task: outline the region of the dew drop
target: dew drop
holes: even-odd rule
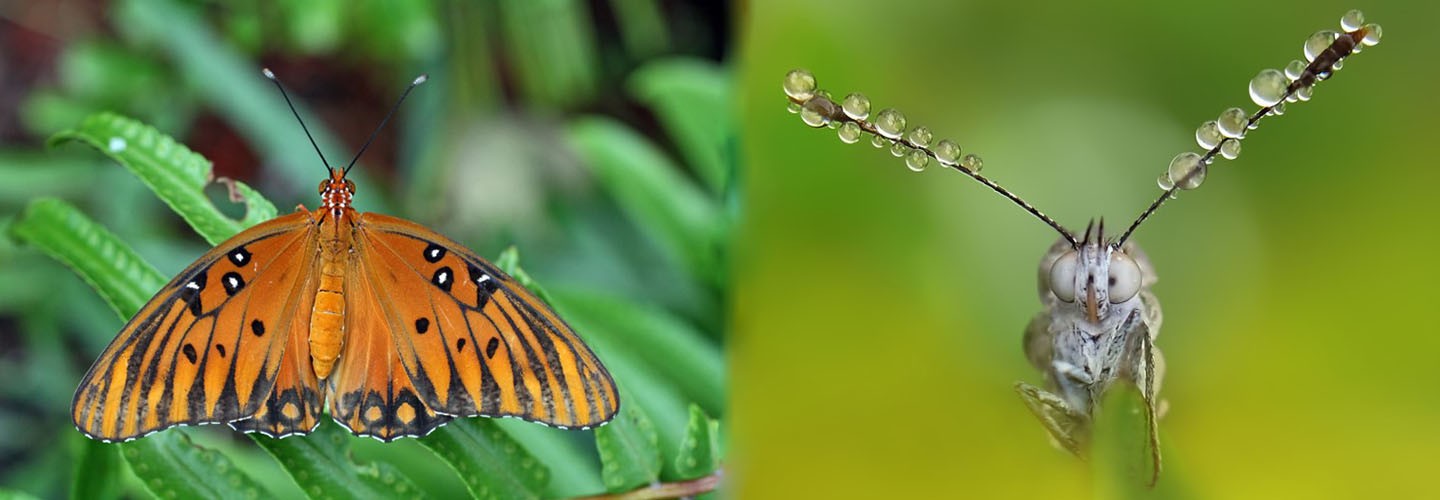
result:
[[[1249,86],[1250,96],[1253,102],[1262,107],[1271,106],[1281,101],[1289,83],[1285,74],[1278,70],[1272,69],[1264,69],[1252,79]]]
[[[1313,95],[1313,86],[1299,87],[1294,93],[1295,97],[1300,101],[1309,101]]]
[[[113,153],[119,153],[124,151],[127,149],[128,145],[127,141],[120,137],[111,137],[108,142],[108,150]]]
[[[890,141],[878,135],[876,135],[871,137],[871,145],[876,148],[884,148]]]
[[[847,144],[853,144],[859,141],[862,136],[862,131],[859,125],[854,122],[846,122],[837,129],[837,134],[841,141]]]
[[[867,97],[859,93],[851,93],[845,97],[842,103],[842,108],[845,114],[851,118],[857,120],[864,120],[869,116],[871,105]]]
[[[980,172],[983,167],[983,162],[980,156],[972,153],[964,156],[961,165],[965,168],[976,173]]]
[[[820,127],[824,126],[828,123],[834,106],[832,102],[824,99],[812,99],[805,102],[802,108],[800,115],[801,119],[808,125],[812,127]]]
[[[914,145],[921,148],[928,147],[934,136],[926,126],[917,126],[909,132],[907,139]]]
[[[1306,63],[1298,60],[1292,60],[1285,68],[1284,70],[1286,78],[1292,81],[1298,79],[1303,75],[1306,68]]]
[[[891,143],[890,152],[893,156],[899,158],[904,157],[912,150],[902,142],[898,141]]]
[[[1168,176],[1170,181],[1182,189],[1193,189],[1199,186],[1204,179],[1205,173],[1205,168],[1200,161],[1202,156],[1193,152],[1183,152],[1174,157],[1168,168]]]
[[[1331,66],[1332,71],[1337,71],[1343,69],[1344,59],[1338,59]]]
[[[1352,9],[1344,14],[1340,20],[1340,24],[1343,31],[1348,32],[1352,32],[1361,28],[1364,24],[1364,17],[1361,11]]]
[[[1241,148],[1240,141],[1236,139],[1225,139],[1220,146],[1220,155],[1227,160],[1234,160],[1239,156]]]
[[[1166,174],[1161,174],[1157,179],[1157,184],[1161,190],[1166,191],[1173,189],[1174,185],[1170,179],[1168,173]]]
[[[1217,121],[1218,128],[1221,134],[1226,137],[1237,138],[1243,137],[1248,117],[1243,109],[1237,107],[1233,107],[1222,112]]]
[[[889,139],[897,139],[901,137],[904,132],[906,125],[906,119],[902,113],[892,108],[886,108],[878,113],[874,121],[874,124],[879,134]]]
[[[906,157],[906,164],[909,169],[916,172],[922,171],[928,166],[930,158],[923,150],[915,149],[910,152]]]
[[[1361,44],[1365,46],[1372,46],[1377,45],[1380,41],[1382,33],[1380,25],[1371,23],[1364,26],[1366,32],[1365,36],[1361,39]]]
[[[802,109],[800,105],[796,103],[792,102],[787,106],[787,111],[793,114],[799,113]]]
[[[1281,102],[1274,105],[1271,109],[1271,113],[1276,116],[1279,116],[1284,114],[1286,110],[1286,102]]]
[[[1195,134],[1197,143],[1200,147],[1208,150],[1216,146],[1223,138],[1219,129],[1218,123],[1214,120],[1209,120],[1198,127]]]
[[[957,144],[948,139],[942,139],[935,145],[934,150],[937,161],[943,165],[954,166],[958,164],[960,159],[961,149]]]
[[[816,80],[811,72],[801,69],[795,69],[787,73],[784,79],[784,89],[786,94],[791,98],[801,102],[809,101],[815,95],[816,85]]]
[[[1311,35],[1304,43],[1304,53],[1307,61],[1313,62],[1315,58],[1333,43],[1338,36],[1337,32],[1330,30],[1321,30]]]

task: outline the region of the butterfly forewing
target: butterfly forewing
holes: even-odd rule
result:
[[[611,419],[619,405],[614,383],[601,364],[575,333],[537,298],[485,260],[447,238],[414,223],[369,212],[362,215],[356,243],[362,263],[376,279],[376,292],[388,299],[399,357],[422,399],[437,412],[449,415],[513,416],[561,427],[593,427]]]
[[[301,212],[262,223],[227,240],[192,264],[142,307],[106,349],[79,384],[71,410],[76,427],[89,436],[107,441],[128,440],[173,425],[228,422],[254,414],[274,387],[290,328],[297,315],[299,293],[310,270],[305,265],[308,246],[314,245],[309,217]],[[265,334],[256,334],[256,324]],[[252,293],[259,287],[266,293]]]

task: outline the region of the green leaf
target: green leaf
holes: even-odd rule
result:
[[[70,495],[71,499],[103,499],[118,498],[123,468],[118,446],[88,439],[84,439],[79,458],[76,462]]]
[[[709,418],[698,405],[691,404],[689,408],[690,419],[679,452],[676,457],[675,469],[682,478],[697,478],[710,474],[718,468],[720,463],[719,422]]]
[[[212,204],[203,190],[212,179],[210,162],[154,128],[134,120],[110,113],[99,113],[88,118],[77,128],[56,133],[50,140],[51,146],[74,140],[90,145],[118,162],[137,176],[209,242],[217,243],[252,225],[276,217],[275,206],[241,182],[233,182],[232,199],[238,198],[246,203],[246,216],[238,221],[227,217]]]
[[[718,240],[724,229],[722,216],[715,202],[710,200],[700,189],[683,177],[670,159],[643,136],[619,123],[608,118],[590,117],[576,120],[570,127],[569,137],[573,145],[588,160],[587,164],[599,181],[631,219],[636,221],[642,230],[688,267],[691,274],[712,285],[721,283],[724,272]]]
[[[253,440],[273,456],[311,498],[415,498],[424,496],[423,490],[389,464],[382,462],[359,464],[351,457],[348,443],[349,435],[330,419],[322,417],[322,423],[314,432],[303,438],[272,438],[257,434],[251,434]]]
[[[532,456],[522,445],[501,429],[493,419],[481,418],[461,418],[419,440],[421,444],[429,448],[451,465],[465,482],[470,493],[477,498],[517,499],[542,497],[549,482],[549,470]]]
[[[165,282],[163,276],[114,235],[64,201],[51,198],[43,198],[32,202],[10,228],[10,233],[18,239],[35,246],[73,270],[97,291],[122,319],[127,319],[140,309]]]
[[[1152,446],[1148,416],[1149,408],[1140,391],[1131,383],[1121,381],[1113,385],[1105,393],[1103,404],[1097,409],[1094,421],[1094,437],[1092,455],[1097,498],[1146,498],[1160,471],[1160,458],[1156,449]]]
[[[0,489],[0,500],[37,500],[40,498],[23,491],[6,489]]]
[[[676,58],[649,63],[637,70],[628,83],[629,90],[637,99],[653,109],[688,164],[694,167],[699,176],[715,194],[723,193],[731,181],[730,160],[727,155],[734,140],[735,130],[730,111],[732,92],[730,73],[723,67],[700,59]]]
[[[633,402],[622,404],[619,414],[609,423],[595,430],[595,441],[601,458],[603,482],[609,492],[626,491],[657,482],[661,468],[661,457],[656,431],[643,410],[629,398],[629,391],[622,391],[621,400]]]
[[[170,430],[120,445],[125,458],[130,464],[132,470],[150,492],[158,498],[256,498],[269,495],[260,485],[233,465],[229,458],[216,451],[194,445],[185,433]]]

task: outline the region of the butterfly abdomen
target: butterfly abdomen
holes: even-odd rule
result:
[[[343,293],[345,265],[330,252],[325,252],[318,289],[313,306],[310,325],[309,340],[312,363],[317,378],[324,379],[329,376],[341,352],[344,342],[345,299]]]

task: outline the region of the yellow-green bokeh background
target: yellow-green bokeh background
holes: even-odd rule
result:
[[[829,1],[750,2],[743,15],[741,108],[748,202],[736,260],[732,477],[737,497],[1085,498],[1094,490],[1087,466],[1053,449],[1010,387],[1015,380],[1040,381],[1020,352],[1020,331],[1039,307],[1034,288],[1036,261],[1056,236],[1050,229],[963,175],[934,167],[915,175],[884,151],[838,142],[833,131],[808,129],[786,111],[780,77],[792,67],[808,67],[831,92],[863,91],[879,108],[891,106],[985,158],[985,172],[1074,229],[1101,215],[1115,228],[1126,224],[1159,193],[1154,181],[1177,151],[1194,150],[1193,127],[1233,105],[1252,109],[1245,86],[1258,71],[1300,57],[1302,41],[1317,29],[1337,29],[1340,14],[1357,7],[1384,27],[1384,43],[1352,58],[1314,97],[1252,131],[1238,160],[1216,164],[1204,186],[1168,204],[1135,236],[1157,267],[1165,322],[1158,343],[1170,361],[1162,394],[1172,405],[1162,429],[1167,456],[1159,496],[1198,498],[1388,498],[1436,495],[1433,475],[1440,471],[1440,331],[1435,322],[1437,270],[1436,134],[1440,7],[1433,2],[1120,2],[1107,4]]]

